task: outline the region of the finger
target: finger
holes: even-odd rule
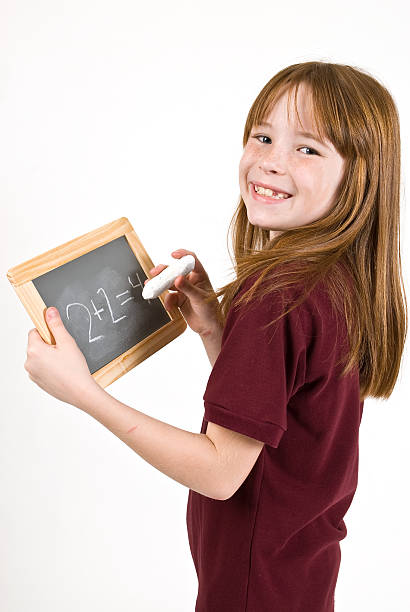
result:
[[[152,276],[150,277],[154,277],[164,270],[164,269],[169,266],[162,264],[158,264],[158,265],[148,271],[148,273]],[[150,278],[149,278],[145,280],[144,279],[144,284],[150,280]]]
[[[38,331],[37,328],[32,328],[28,333],[28,346],[34,346],[37,344],[44,344],[44,341]]]
[[[155,266],[148,272],[153,273],[155,272],[156,274],[159,273],[168,266],[164,264],[159,264]]]
[[[150,275],[154,278],[156,276],[161,272],[168,267],[168,265],[160,264],[158,264],[158,265],[148,271]],[[174,284],[169,287],[169,289],[176,291],[177,290]],[[152,279],[150,278],[144,280],[144,286],[148,281]]]
[[[202,303],[203,297],[203,290],[196,285],[190,282],[186,276],[181,275],[176,278],[174,282],[178,292],[182,293],[194,303],[199,299]]]
[[[174,309],[177,304],[177,298],[176,294],[172,294],[170,293],[165,296],[164,302],[165,308],[169,311],[173,309]]]
[[[201,263],[194,252],[184,249],[179,249],[171,253],[172,256],[179,259],[180,258],[188,254],[193,256],[195,260],[195,264],[194,269],[189,274],[193,274],[197,273],[201,275],[204,275],[208,279],[208,275]]]
[[[71,335],[66,328],[62,320],[59,312],[57,308],[53,307],[48,307],[45,316],[48,327],[55,339],[56,344],[76,342]]]
[[[172,252],[171,255],[176,258],[180,258],[188,254],[189,254],[195,257],[196,260],[195,252],[189,251],[185,249],[177,249],[177,250]]]
[[[176,307],[180,308],[184,305],[188,298],[182,293],[177,292],[171,294],[171,293],[166,296],[164,301],[166,309],[170,311],[171,310]]]

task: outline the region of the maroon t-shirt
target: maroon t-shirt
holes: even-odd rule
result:
[[[333,612],[335,587],[341,559],[339,543],[348,533],[343,518],[351,503],[357,486],[359,429],[363,407],[359,393],[359,377],[357,369],[339,380],[343,365],[337,365],[348,342],[345,319],[334,311],[322,283],[318,284],[304,302],[265,331],[259,329],[282,313],[282,303],[271,294],[257,302],[239,319],[239,311],[232,309],[236,298],[250,287],[251,276],[242,286],[229,311],[223,333],[221,350],[211,372],[204,396],[205,413],[200,433],[205,433],[209,421],[264,442],[264,446],[251,472],[233,496],[226,500],[215,500],[190,490],[187,509],[187,523],[189,543],[199,582],[195,612]],[[295,289],[288,289],[295,300],[302,294]]]

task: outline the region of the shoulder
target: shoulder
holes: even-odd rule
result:
[[[266,278],[256,289],[256,285],[260,271],[251,275],[242,283],[233,300],[229,312],[230,318],[237,319],[245,314],[253,318],[268,317],[289,311],[289,317],[302,316],[306,320],[340,319],[343,301],[336,299],[330,289],[330,284],[327,278],[318,279],[312,287],[308,280],[297,283],[291,283],[285,287],[277,288]],[[347,271],[343,266],[336,264],[337,270],[337,282],[343,286],[341,293],[351,290],[352,279]],[[244,294],[248,294],[250,301],[238,301]],[[251,298],[254,287],[255,291]]]
[[[336,335],[341,327],[345,333],[345,319],[342,305],[337,305],[332,296],[326,279],[321,279],[311,288],[305,283],[292,284],[284,288],[270,291],[246,304],[237,305],[237,298],[248,290],[255,283],[255,274],[244,282],[236,296],[227,320],[228,330],[239,325],[250,330],[264,325],[270,327],[274,330],[279,327],[285,328],[291,334],[302,335],[306,338],[317,337],[324,334],[328,336]]]

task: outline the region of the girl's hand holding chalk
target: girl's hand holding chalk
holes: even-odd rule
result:
[[[195,263],[195,258],[191,255],[188,254],[180,258],[176,258],[174,262],[152,279],[147,282],[142,292],[142,297],[145,299],[149,299],[156,298],[167,289],[171,287],[178,276],[182,275],[186,275],[194,269]]]
[[[183,261],[182,267],[185,262],[190,260],[184,258],[189,255],[194,259],[194,269],[185,275],[180,272],[175,278],[175,267],[160,264],[148,271],[153,275],[153,279],[145,281],[146,285],[152,282],[170,267],[174,270],[167,279],[167,287],[177,293],[167,293],[164,300],[165,307],[168,311],[178,306],[188,326],[199,335],[222,334],[222,327],[218,315],[218,302],[217,297],[207,303],[205,299],[208,292],[214,290],[206,272],[201,263],[193,252],[184,249],[180,249],[170,254],[175,258]]]

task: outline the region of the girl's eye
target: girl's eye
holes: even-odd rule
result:
[[[306,146],[302,147],[299,148],[301,149],[308,149],[311,153],[308,154],[308,156],[313,155],[311,154],[318,155],[320,154],[314,149],[310,147]],[[256,135],[252,137],[256,139],[260,142],[259,138],[267,138],[269,141],[270,139],[270,138],[264,135]],[[266,143],[261,143],[264,144],[268,144]]]
[[[309,147],[305,146],[304,147],[300,147],[300,149],[308,149],[308,150],[313,152],[313,154],[318,155],[318,152],[315,150]]]
[[[270,139],[270,138],[266,136],[262,135],[257,135],[252,137],[256,139],[260,142],[262,141],[259,141],[259,138],[268,138],[269,141]]]

